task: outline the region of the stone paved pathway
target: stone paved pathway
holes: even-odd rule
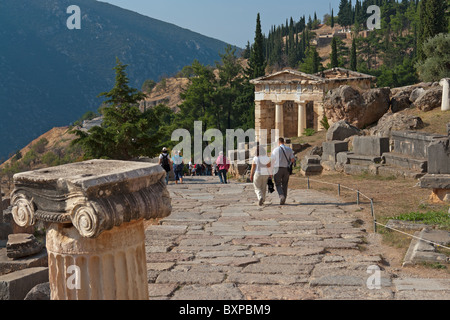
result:
[[[288,198],[287,205],[279,206],[275,194],[269,195],[269,202],[262,208],[257,206],[253,185],[234,183],[227,185],[219,185],[216,178],[188,177],[185,184],[168,186],[172,196],[173,214],[156,226],[149,226],[146,231],[146,246],[150,299],[196,300],[279,300],[332,299],[450,299],[450,279],[433,280],[423,279],[396,278],[384,271],[381,272],[381,289],[369,290],[366,282],[371,275],[367,271],[370,266],[378,266],[383,269],[383,262],[380,255],[365,254],[359,247],[365,244],[368,234],[360,225],[355,217],[343,209],[343,205],[337,199],[313,190],[292,190]]]

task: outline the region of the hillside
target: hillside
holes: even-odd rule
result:
[[[81,9],[81,30],[69,30],[66,26],[66,22],[70,15],[66,13],[67,7],[75,3],[68,0],[42,0],[38,1],[16,0],[0,1],[0,71],[2,78],[0,85],[0,159],[4,159],[11,153],[20,149],[31,140],[54,127],[67,125],[79,118],[88,110],[96,111],[101,101],[96,97],[101,92],[109,90],[114,82],[114,68],[116,56],[130,66],[127,70],[131,85],[140,89],[145,80],[150,79],[158,81],[161,76],[174,74],[196,59],[205,64],[212,64],[219,59],[218,53],[223,50],[226,44],[179,27],[104,3],[92,0],[79,0],[75,2]]]
[[[144,102],[141,103],[141,109],[143,112],[145,108],[150,108],[155,106],[159,104],[164,104],[174,111],[176,112],[178,109],[178,105],[182,103],[180,95],[189,85],[189,78],[177,78],[172,77],[170,78],[164,79],[157,84],[150,92],[144,92],[148,95]]]

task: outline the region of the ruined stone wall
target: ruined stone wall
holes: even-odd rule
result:
[[[293,102],[294,101],[286,101],[284,104],[284,133],[285,137],[296,137],[298,134],[298,104]]]
[[[270,131],[275,128],[275,104],[270,101],[256,101],[255,106],[255,129],[257,133],[261,129],[268,129],[268,138],[270,138]]]
[[[336,89],[344,85],[347,85],[361,92],[366,91],[371,89],[371,80],[367,79],[349,79],[344,78],[340,79],[335,79],[334,81],[330,82],[326,85],[326,93],[330,90]]]

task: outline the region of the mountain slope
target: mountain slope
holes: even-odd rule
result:
[[[196,59],[205,64],[212,64],[219,59],[218,53],[226,47],[225,43],[173,25],[104,3],[92,0],[41,0],[37,1],[21,0],[2,0],[0,5],[0,158],[6,158],[8,154],[21,148],[36,137],[54,127],[66,125],[76,120],[88,110],[96,110],[101,102],[97,97],[100,92],[107,91],[114,85],[114,68],[116,56],[129,66],[127,70],[131,85],[139,89],[146,79],[158,80],[160,76],[173,74]],[[81,30],[69,30],[66,25],[66,20],[72,15],[65,12],[70,5],[78,5],[81,10]]]

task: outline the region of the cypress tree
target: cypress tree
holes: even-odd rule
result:
[[[447,33],[447,26],[446,9],[446,5],[445,1],[439,0],[422,0],[419,4],[419,18],[420,24],[419,28],[418,51],[418,56],[420,60],[424,59],[423,49],[422,49],[424,42],[430,38],[432,38],[440,33]]]
[[[347,26],[351,25],[352,15],[352,11],[351,4],[347,1],[349,0],[341,0],[339,7],[338,20],[338,21],[341,26]]]
[[[251,52],[249,62],[249,67],[247,71],[247,75],[251,78],[254,79],[265,75],[265,71],[266,63],[264,55],[264,37],[262,33],[260,15],[258,12],[257,19],[255,35],[255,40]]]
[[[357,71],[357,58],[356,43],[356,39],[353,39],[352,43],[351,54],[350,69],[354,71]]]
[[[331,68],[335,68],[339,66],[338,60],[337,47],[337,41],[336,37],[333,37],[332,43],[331,60]]]
[[[334,18],[334,11],[332,8],[331,17],[331,28],[334,28],[335,23]]]

